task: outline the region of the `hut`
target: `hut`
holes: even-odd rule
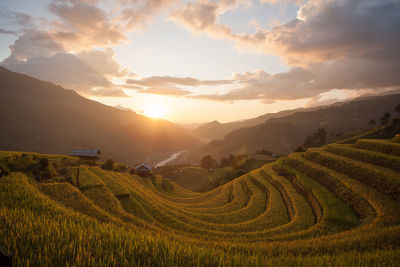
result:
[[[79,157],[82,160],[89,164],[94,164],[96,160],[98,160],[101,158],[97,155],[100,155],[101,153],[100,151],[95,149],[84,150],[80,149],[82,150],[73,150],[70,154],[69,152],[69,156]]]
[[[137,173],[142,176],[146,176],[150,175],[150,173],[152,169],[149,165],[143,163],[141,164],[140,164],[134,168],[136,172]]]

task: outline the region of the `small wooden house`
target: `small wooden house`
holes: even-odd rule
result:
[[[146,176],[150,175],[150,173],[152,169],[149,165],[143,163],[141,164],[140,164],[134,168],[136,173],[137,173],[142,176]]]
[[[74,150],[68,155],[78,157],[82,160],[86,162],[87,163],[92,164],[96,163],[94,162],[100,159],[99,155],[102,153],[98,150]]]

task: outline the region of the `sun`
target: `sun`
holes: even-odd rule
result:
[[[144,114],[149,117],[154,118],[163,118],[165,116],[166,112],[166,110],[160,105],[151,105],[153,106],[149,106],[144,109]]]

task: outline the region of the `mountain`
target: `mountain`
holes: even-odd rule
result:
[[[226,135],[222,140],[214,140],[183,155],[187,161],[194,163],[199,161],[205,155],[210,155],[217,159],[228,156],[229,154],[252,153],[259,149],[264,148],[278,154],[286,154],[291,152],[298,145],[302,144],[305,136],[314,132],[319,128],[325,128],[329,136],[333,136],[342,133],[361,128],[368,128],[370,119],[375,119],[379,124],[379,120],[385,112],[389,111],[392,115],[395,114],[394,108],[400,104],[400,94],[392,94],[381,96],[370,96],[366,98],[361,98],[346,102],[311,109],[304,111],[295,111],[290,115],[268,119],[264,123],[254,126],[235,130]]]
[[[294,110],[285,110],[280,112],[274,113],[268,113],[254,118],[243,120],[225,123],[221,123],[217,121],[213,121],[202,125],[192,130],[192,134],[199,139],[208,142],[208,141],[222,139],[226,135],[231,132],[238,129],[243,128],[249,127],[264,123],[267,120],[271,118],[278,118],[292,114],[298,111],[304,109],[298,109]]]
[[[146,160],[151,154],[170,152],[191,148],[199,144],[198,140],[181,127],[165,120],[154,120],[130,111],[117,109],[85,98],[72,91],[50,83],[38,80],[28,76],[9,71],[4,68],[0,68],[0,119],[1,123],[0,140],[0,150],[15,150],[32,151],[44,153],[68,153],[73,149],[93,148],[101,150],[103,159],[111,156],[118,161],[134,164]]]

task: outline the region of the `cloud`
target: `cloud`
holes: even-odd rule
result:
[[[0,34],[8,34],[17,35],[17,33],[13,31],[1,29],[0,27]]]
[[[10,25],[14,26],[13,27],[17,26],[26,28],[30,28],[34,23],[34,20],[32,16],[28,14],[12,11],[9,10],[5,11],[0,10],[0,21],[3,26]]]
[[[127,69],[121,67],[114,57],[114,51],[109,47],[121,44],[127,40],[126,34],[131,30],[143,27],[152,20],[154,16],[176,2],[175,0],[121,0],[117,1],[79,0],[51,0],[46,7],[55,18],[38,18],[19,12],[0,12],[0,21],[5,26],[9,26],[13,30],[6,28],[0,30],[0,34],[16,34],[20,37],[9,47],[11,55],[0,64],[14,71],[25,73],[44,80],[50,81],[75,90],[83,94],[90,95],[115,96],[126,96],[121,88],[134,87],[134,85],[115,86],[112,82],[113,78],[125,78],[135,76]],[[175,89],[176,94],[183,94]],[[110,6],[111,3],[113,8],[104,8]],[[135,89],[143,89],[141,86]]]
[[[77,53],[77,57],[81,60],[87,64],[93,69],[99,73],[102,73],[108,76],[113,77],[123,77],[131,73],[126,68],[122,68],[120,64],[116,61],[114,57],[115,55],[113,49],[108,48],[103,51],[98,50],[94,50],[84,51]]]
[[[158,95],[175,96],[183,96],[188,95],[193,93],[176,87],[151,87],[149,88],[143,89],[138,91],[139,93],[154,94]]]
[[[155,94],[159,95],[176,96],[188,96],[193,94],[191,91],[185,90],[179,87],[185,86],[185,87],[208,86],[215,86],[228,84],[232,84],[234,80],[201,80],[194,78],[190,77],[186,77],[182,78],[180,77],[164,76],[153,76],[140,79],[127,79],[124,88],[137,90],[140,93]]]
[[[238,36],[237,40],[245,44],[252,45],[265,52],[280,54],[290,65],[303,65],[315,62],[322,62],[327,60],[360,57],[364,58],[380,52],[393,53],[400,42],[400,38],[397,33],[400,26],[400,2],[381,0],[364,1],[352,0],[324,1],[310,0],[299,9],[297,19],[283,25],[274,28],[270,31],[261,30],[252,35]]]
[[[11,45],[9,46],[11,54],[8,58],[3,61],[3,63],[10,63],[13,61],[25,61],[30,58],[39,57],[43,57],[50,56],[56,53],[64,52],[65,50],[63,46],[53,39],[53,38],[49,33],[42,31],[28,30],[21,36]]]
[[[292,3],[296,5],[300,5],[304,3],[304,2],[308,0],[260,0],[261,3],[265,3],[274,4],[281,3],[285,4]]]
[[[97,46],[101,46],[106,47],[111,45],[115,45],[127,40],[123,27],[117,22],[113,18],[110,14],[108,14],[98,7],[95,4],[81,1],[54,1],[48,5],[49,11],[55,15],[60,19],[57,29],[53,32],[53,36],[60,42],[71,49],[79,49]]]
[[[270,75],[263,70],[256,71],[251,73],[249,72],[242,74],[236,74],[234,78],[240,87],[225,94],[201,95],[194,96],[194,98],[222,101],[251,100],[262,100],[266,103],[275,100],[284,100],[311,97],[319,94],[324,91],[324,90],[313,85],[312,81],[315,76],[311,71],[300,68],[292,68],[289,72]]]
[[[315,97],[324,92],[336,89],[363,90],[368,89],[378,91],[386,90],[386,88],[392,88],[400,85],[400,76],[396,74],[400,70],[397,61],[390,64],[386,62],[381,63],[368,59],[358,59],[350,59],[334,60],[313,64],[307,67],[293,67],[288,72],[273,74],[269,74],[263,70],[250,73],[239,74],[235,75],[234,80],[239,84],[239,88],[232,90],[226,94],[202,95],[192,96],[196,98],[220,101],[251,100],[291,100],[304,98]]]
[[[195,78],[189,77],[182,78],[178,77],[164,76],[154,76],[141,79],[128,79],[125,83],[143,86],[147,86],[151,87],[158,86],[158,87],[163,86],[177,85],[188,86],[212,85],[231,84],[233,80],[199,80]]]
[[[152,21],[155,15],[163,11],[169,7],[177,2],[177,0],[127,0],[125,1],[121,1],[125,3],[125,7],[123,8],[122,15],[123,20],[126,22],[126,27],[131,29],[134,28],[141,28],[145,27],[148,23]]]
[[[171,19],[197,33],[204,32],[214,37],[228,39],[234,41],[238,47],[248,46],[268,54],[275,54],[281,56],[292,68],[287,72],[269,75],[266,71],[259,71],[235,76],[239,87],[225,94],[205,95],[198,95],[192,97],[222,101],[248,100],[257,99],[261,100],[294,99],[319,96],[320,93],[336,89],[371,89],[379,91],[389,87],[395,87],[400,85],[400,79],[398,74],[400,70],[400,36],[398,32],[400,25],[400,2],[392,0],[372,0],[368,1],[350,0],[310,0],[299,8],[297,19],[269,30],[259,29],[253,34],[234,34],[229,26],[218,23],[219,17],[225,11],[218,2],[205,1],[187,5],[172,14]]]
[[[368,54],[380,51],[395,52],[400,41],[398,30],[400,26],[400,2],[393,0],[372,0],[368,1],[350,0],[329,0],[325,1],[315,0],[310,0],[299,9],[297,18],[288,23],[275,27],[271,30],[260,29],[254,34],[235,35],[229,26],[218,23],[219,16],[226,11],[226,5],[222,5],[218,2],[203,1],[195,4],[189,4],[171,14],[171,19],[185,26],[195,32],[205,32],[215,37],[231,39],[240,46],[250,46],[269,54],[280,54],[290,65],[301,65],[333,59],[342,59],[346,57],[361,57]]]
[[[114,107],[121,110],[134,112],[131,108],[123,106],[119,104],[115,105]]]
[[[205,32],[216,38],[230,38],[232,39],[236,37],[232,32],[231,28],[225,25],[218,24],[218,20],[219,16],[229,10],[237,8],[242,5],[248,5],[248,1],[231,0],[223,1],[209,1],[201,1],[194,3],[190,3],[178,9],[171,13],[169,17],[171,20],[181,24],[185,26],[191,30],[196,33],[200,33]]]
[[[108,51],[104,52],[100,51],[89,51],[82,53],[74,54],[62,52],[49,56],[42,56],[29,58],[25,61],[11,60],[2,63],[3,66],[13,71],[24,73],[40,79],[52,82],[74,90],[87,95],[114,96],[122,97],[127,95],[113,84],[108,77],[112,77],[121,74],[120,67],[118,63],[112,58],[112,52]],[[96,66],[95,62],[106,62],[108,66]]]

